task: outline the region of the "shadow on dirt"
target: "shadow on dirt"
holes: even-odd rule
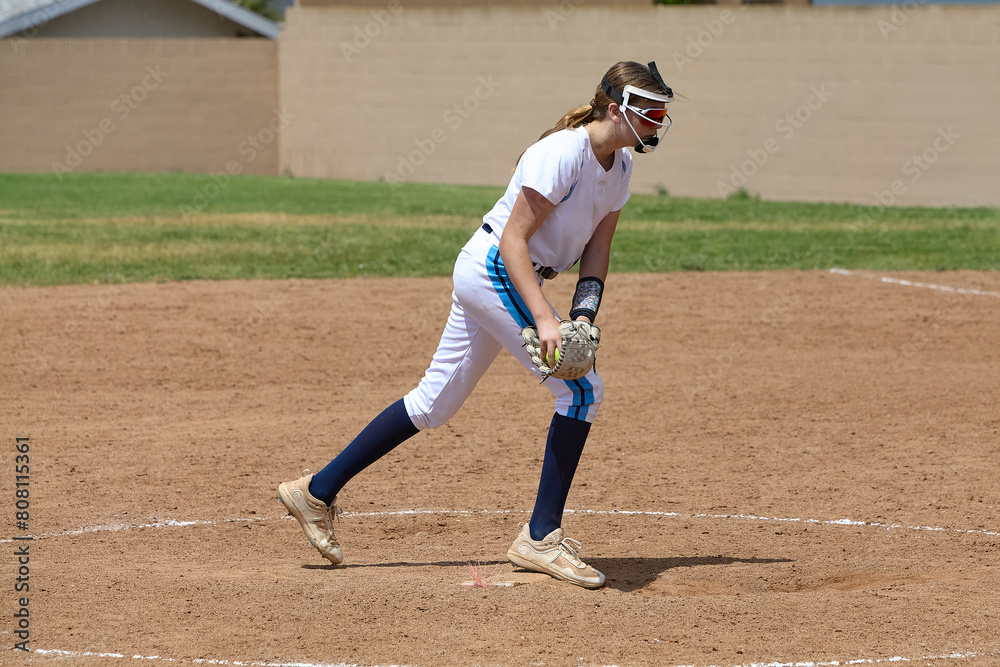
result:
[[[695,556],[693,557],[647,558],[590,558],[585,561],[606,575],[608,588],[628,592],[644,588],[654,581],[664,572],[671,569],[704,566],[721,566],[739,563],[748,564],[767,564],[795,562],[791,559],[783,558],[742,558],[722,556]],[[355,568],[452,567],[466,568],[471,561],[457,561],[405,562],[370,563],[350,563],[337,566],[329,564],[303,564],[303,569],[325,570]],[[488,561],[478,561],[474,564],[481,567],[509,565],[508,560],[492,560]]]
[[[654,581],[665,571],[676,568],[703,566],[718,566],[738,563],[753,564],[765,564],[794,562],[790,558],[742,558],[722,556],[694,556],[689,557],[655,558],[598,558],[584,559],[591,565],[606,575],[606,587],[626,592],[642,589]]]

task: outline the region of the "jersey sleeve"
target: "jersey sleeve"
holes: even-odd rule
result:
[[[572,132],[564,131],[549,136],[529,147],[522,158],[520,166],[520,187],[528,187],[540,193],[552,204],[558,204],[570,197],[580,177],[583,161],[578,141]]]

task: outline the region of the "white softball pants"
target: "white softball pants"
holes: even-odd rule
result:
[[[418,386],[404,397],[404,404],[413,423],[420,430],[440,427],[459,410],[501,350],[505,348],[531,371],[536,380],[542,379],[540,373],[531,361],[519,332],[522,327],[534,324],[531,314],[508,277],[493,236],[480,228],[458,255],[453,275],[454,288],[452,308],[437,350],[430,365]],[[554,395],[556,413],[592,423],[603,397],[603,382],[593,368],[584,378],[572,381],[549,378],[544,384]]]

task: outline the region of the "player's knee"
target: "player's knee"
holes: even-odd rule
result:
[[[556,401],[556,412],[565,416],[585,421],[593,422],[604,396],[604,384],[600,377],[592,373],[584,378],[574,381],[565,381],[565,390],[557,394]]]
[[[429,413],[410,414],[411,419],[418,430],[436,429],[448,421],[448,419],[436,414]]]
[[[441,404],[426,401],[415,391],[404,397],[404,403],[411,420],[419,430],[435,429],[443,425],[457,412],[457,408],[452,410],[445,410]]]
[[[577,387],[574,387],[574,402],[581,405],[587,406],[596,410],[603,401],[604,395],[604,384],[602,379],[595,373],[591,374],[580,380]]]

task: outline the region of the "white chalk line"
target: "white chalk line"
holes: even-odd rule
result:
[[[1000,292],[989,291],[955,287],[894,278],[886,276],[873,276],[868,274],[837,268],[829,269],[829,273],[847,276],[858,275],[870,279],[877,279],[884,283],[941,291],[952,293],[995,297],[1000,298]]]
[[[965,529],[878,522],[850,519],[818,519],[737,514],[685,513],[663,511],[568,509],[563,512],[568,515],[629,516],[661,517],[665,518],[758,521],[828,526],[874,528],[889,530],[919,531],[1000,537],[1000,531],[980,529]],[[234,523],[259,523],[279,519],[291,519],[288,515],[266,517],[229,518],[217,520],[192,520],[158,519],[150,523],[127,524],[105,524],[47,533],[36,536],[23,536],[20,540],[2,539],[0,543],[10,543],[27,539],[39,539],[56,538],[102,532],[117,532],[133,530],[196,526],[210,526]],[[405,510],[366,512],[343,512],[342,517],[351,518],[426,515],[456,515],[460,516],[528,514],[529,510],[507,510],[409,509]]]
[[[156,655],[149,656],[136,654],[130,655],[114,652],[69,651],[53,649],[32,649],[31,654],[57,658],[88,658],[95,657],[140,660],[156,660],[184,664],[184,663],[210,665],[229,665],[251,667],[362,667],[361,665],[349,663],[272,662],[262,661],[248,661],[217,659],[184,659],[172,658]],[[385,665],[377,667],[402,667],[399,665]]]
[[[56,658],[83,658],[96,657],[152,661],[157,660],[182,664],[227,665],[250,667],[363,667],[354,663],[270,662],[264,661],[246,661],[219,659],[180,659],[154,655],[150,656],[136,654],[130,655],[114,652],[102,652],[68,651],[52,649],[33,649],[33,654]],[[783,662],[778,661],[745,663],[725,667],[830,667],[846,665],[867,665],[924,661],[958,660],[1000,655],[1000,652],[956,652],[947,654],[927,655],[914,658],[899,656],[884,658],[867,658],[844,660]],[[366,666],[369,667],[403,667],[399,665]],[[693,665],[677,665],[674,667],[696,667]],[[719,665],[707,665],[703,667],[724,667]],[[612,665],[604,667],[617,667]]]

